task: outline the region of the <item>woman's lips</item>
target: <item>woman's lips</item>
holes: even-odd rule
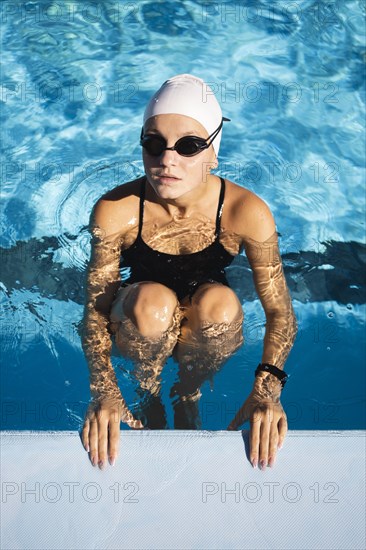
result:
[[[162,175],[160,176],[156,176],[157,180],[164,183],[171,183],[176,181],[180,181],[178,180],[180,179],[173,176]]]

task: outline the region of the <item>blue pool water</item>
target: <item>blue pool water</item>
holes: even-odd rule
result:
[[[1,429],[78,429],[89,397],[88,374],[77,329],[82,316],[84,274],[90,248],[86,227],[93,203],[108,189],[143,174],[139,137],[143,109],[152,92],[168,77],[187,71],[209,82],[230,122],[225,126],[217,173],[253,190],[267,202],[275,216],[285,272],[299,325],[298,335],[285,367],[291,376],[281,398],[292,429],[359,429],[365,427],[365,223],[364,136],[365,78],[364,3],[355,1],[213,2],[194,1],[74,2],[1,2],[3,52],[2,101],[3,142],[1,227],[2,309]],[[229,274],[245,310],[245,344],[216,377],[213,388],[207,383],[202,387],[201,412],[203,429],[225,429],[251,389],[255,367],[261,359],[265,317],[254,289],[245,256],[238,258]],[[114,357],[122,392],[132,408],[137,402],[127,362]],[[169,359],[164,372],[163,395],[171,428],[174,420],[168,393],[178,367]]]

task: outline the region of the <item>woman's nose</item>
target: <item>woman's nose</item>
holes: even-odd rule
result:
[[[164,150],[160,156],[159,162],[161,166],[171,166],[177,164],[177,157],[178,153],[176,151],[172,150]]]

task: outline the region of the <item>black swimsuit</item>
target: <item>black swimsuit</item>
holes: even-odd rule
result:
[[[230,265],[234,258],[224,247],[220,242],[219,237],[225,190],[225,180],[221,178],[221,187],[216,219],[215,240],[205,249],[192,253],[180,255],[168,254],[153,249],[146,244],[141,236],[143,221],[146,177],[141,184],[138,235],[132,246],[122,251],[121,268],[131,268],[130,277],[123,282],[123,286],[142,281],[152,281],[161,283],[174,291],[180,302],[186,295],[191,298],[193,294],[200,285],[207,282],[216,282],[229,286],[225,274],[224,268]]]

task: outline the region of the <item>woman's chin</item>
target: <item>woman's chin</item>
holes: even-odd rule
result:
[[[184,194],[181,187],[178,184],[178,180],[177,183],[163,183],[155,184],[154,188],[159,197],[167,199],[174,199],[178,198]]]

